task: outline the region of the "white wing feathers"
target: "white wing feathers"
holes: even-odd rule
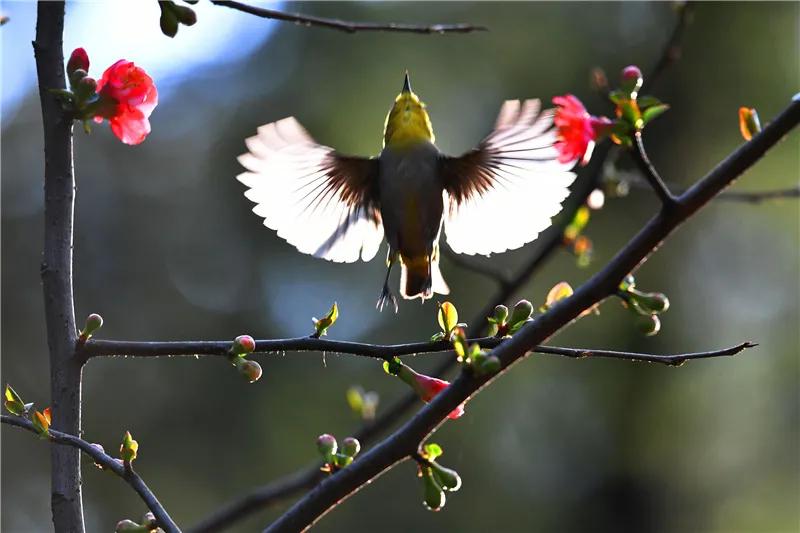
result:
[[[366,262],[375,257],[383,236],[383,229],[375,202],[374,177],[377,165],[374,159],[343,156],[328,147],[317,144],[293,117],[259,127],[257,135],[245,140],[249,152],[239,157],[239,162],[248,170],[236,178],[248,187],[245,196],[258,205],[252,210],[264,219],[264,225],[276,231],[278,235],[304,253],[336,262],[356,262],[359,257]]]
[[[561,203],[567,196],[575,175],[570,170],[573,164],[558,163],[558,152],[553,146],[556,140],[552,110],[540,112],[540,100],[527,100],[522,104],[518,101],[506,101],[500,110],[494,130],[480,144],[476,149],[457,158],[442,157],[442,169],[446,185],[445,200],[449,209],[445,214],[445,230],[449,246],[457,253],[488,255],[518,248],[533,240],[551,224],[551,220],[561,209]]]

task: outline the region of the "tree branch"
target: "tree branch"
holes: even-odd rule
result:
[[[383,345],[310,338],[257,340],[255,353],[293,351],[328,352],[346,354],[384,360],[388,360],[396,356],[449,352],[453,351],[452,345],[445,341]],[[147,342],[90,340],[85,347],[94,356],[126,356],[153,357],[194,356],[198,355],[217,356],[229,356],[230,341],[189,341]],[[679,364],[686,360],[724,355],[734,355],[743,349],[756,346],[756,344],[746,342],[731,348],[716,351],[669,355],[661,355],[609,350],[587,349],[550,346],[536,346],[529,351],[538,353],[576,358],[587,357],[621,359],[635,361],[657,362],[667,364]],[[488,349],[497,348],[511,337],[481,337],[466,340],[469,344],[477,343],[483,348]]]
[[[291,351],[306,352],[304,351],[342,353],[385,360],[395,356],[452,351],[452,346],[446,341],[382,345],[307,337],[284,339],[256,340],[255,353]],[[228,356],[232,341],[114,341],[89,339],[79,353],[87,359],[100,356],[122,356],[145,357],[206,355],[215,356]],[[473,342],[485,343],[493,345],[498,343],[498,339],[491,337],[469,339]]]
[[[36,36],[33,46],[35,55],[41,104],[44,135],[44,190],[45,196],[44,251],[41,269],[47,337],[50,354],[51,399],[53,414],[53,428],[73,434],[80,434],[81,422],[81,377],[82,363],[73,357],[76,337],[72,283],[72,257],[73,217],[75,186],[73,171],[72,140],[72,119],[66,116],[50,89],[65,89],[64,64],[62,46],[64,15],[64,3],[42,1],[38,4]],[[56,444],[51,450],[51,502],[54,526],[57,531],[84,531],[79,452]]]
[[[661,201],[663,208],[669,209],[675,206],[676,200],[649,159],[643,144],[641,131],[637,131],[634,136],[635,149],[631,151],[632,157],[639,167],[642,173]]]
[[[670,211],[661,210],[604,268],[576,290],[572,296],[555,304],[549,311],[524,327],[513,337],[492,352],[502,363],[502,370],[494,376],[479,378],[463,371],[455,381],[407,422],[381,443],[364,453],[350,465],[325,479],[277,520],[267,527],[266,532],[301,531],[312,525],[330,510],[385,471],[417,451],[419,445],[441,425],[451,411],[505,372],[534,346],[544,341],[587,309],[614,294],[623,278],[638,267],[672,232],[763,156],[765,152],[800,122],[800,100],[794,101],[772,122],[750,141],[739,148],[678,199],[676,208]]]
[[[795,186],[779,189],[760,191],[733,191],[727,190],[722,192],[713,199],[716,201],[727,201],[745,203],[756,205],[771,201],[800,198],[800,184]],[[625,180],[637,188],[651,188],[647,182],[637,176],[633,179]],[[677,193],[679,195],[686,191],[681,191]]]
[[[68,446],[76,451],[82,451],[92,458],[95,463],[112,472],[129,484],[139,495],[149,509],[155,516],[159,526],[167,533],[180,533],[180,530],[153,493],[139,475],[131,468],[124,468],[122,461],[106,454],[101,448],[78,437],[52,429],[48,433],[48,440],[53,443]],[[27,430],[35,434],[39,434],[31,422],[25,418],[0,415],[0,422]]]
[[[601,181],[603,167],[611,149],[611,144],[606,141],[597,146],[585,174],[586,178],[578,181],[571,195],[571,207],[565,207],[565,213],[560,222],[558,220],[537,239],[537,245],[531,258],[508,283],[501,283],[498,291],[475,317],[472,323],[479,323],[489,316],[496,305],[506,302],[526,283],[537,269],[562,246],[564,231],[579,207],[586,203],[589,195]],[[312,466],[262,486],[232,502],[224,508],[205,519],[196,529],[195,533],[218,531],[277,501],[291,496],[315,485],[319,478],[310,476],[318,467]],[[682,5],[674,30],[665,45],[654,68],[646,75],[643,90],[649,90],[679,56],[681,42],[690,18],[690,4]],[[407,393],[393,403],[374,420],[363,425],[354,435],[364,444],[371,442],[373,438],[387,430],[408,411],[419,403],[415,393]],[[433,376],[442,376],[456,365],[454,358],[446,358],[433,372]],[[307,484],[300,486],[292,484],[293,480],[306,474]],[[286,491],[276,490],[281,487],[289,487]]]
[[[361,23],[285,12],[257,7],[230,0],[211,0],[213,4],[223,6],[263,18],[285,21],[308,27],[315,26],[338,30],[348,33],[352,33],[369,31],[398,32],[424,34],[464,33],[479,31],[488,31],[487,27],[468,24],[446,24],[420,25],[397,23]]]

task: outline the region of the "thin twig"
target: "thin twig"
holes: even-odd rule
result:
[[[447,352],[453,351],[452,346],[446,341],[383,345],[310,338],[298,338],[294,339],[256,340],[256,353],[292,351],[299,352],[323,352],[346,354],[384,360],[397,356]],[[207,355],[208,356],[229,356],[230,341],[147,342],[90,340],[86,347],[95,356],[138,356],[142,357]],[[660,355],[608,350],[586,349],[551,346],[538,346],[531,349],[532,352],[576,358],[590,357],[599,358],[608,358],[674,364],[685,360],[722,355],[734,355],[730,351],[737,352],[756,345],[749,343],[744,343],[735,347],[717,351],[670,355]],[[466,340],[469,344],[476,343],[485,349],[494,349],[511,337],[481,337]]]
[[[302,352],[309,351],[348,354],[386,360],[396,356],[452,351],[452,347],[447,341],[429,342],[420,342],[401,344],[374,344],[306,337],[300,338],[257,340],[255,353],[261,353],[291,351]],[[207,355],[212,356],[225,356],[230,355],[231,341],[147,341],[143,342],[133,341],[117,341],[89,339],[80,353],[87,358],[102,356],[122,356],[145,357]],[[489,345],[495,345],[497,340],[490,337],[473,338],[471,341]]]
[[[726,201],[752,204],[757,205],[767,202],[800,198],[800,185],[796,185],[791,187],[762,191],[734,191],[728,190],[724,191],[714,198],[715,201]],[[650,191],[650,185],[644,180],[637,176],[625,180],[631,185],[637,188],[646,188]],[[682,194],[686,190],[678,190],[677,195]],[[671,186],[672,190],[676,190],[675,186]]]
[[[691,21],[693,10],[693,6],[692,2],[686,2],[678,6],[678,19],[669,38],[664,45],[656,63],[645,78],[641,92],[649,91],[652,87],[668,69],[672,65],[679,59],[682,53],[682,42],[686,29]]]
[[[138,474],[130,467],[126,468],[122,461],[108,455],[98,446],[80,438],[51,428],[48,432],[48,440],[53,443],[65,445],[85,453],[92,458],[95,463],[112,472],[129,484],[139,495],[149,510],[153,512],[159,526],[167,533],[181,533],[179,529],[157,498]],[[35,434],[39,434],[31,421],[25,418],[5,415],[0,415],[0,421],[5,424],[25,429]]]
[[[643,144],[641,131],[637,131],[634,136],[634,141],[635,149],[630,152],[635,162],[636,162],[645,178],[656,193],[662,203],[663,208],[669,209],[675,206],[676,200],[649,159]]]
[[[274,522],[266,528],[267,532],[293,532],[305,530],[336,506],[397,463],[407,458],[417,450],[419,445],[444,422],[450,412],[504,373],[533,347],[544,341],[589,308],[615,293],[619,284],[628,273],[635,271],[672,232],[756,162],[800,122],[800,99],[794,101],[766,127],[749,142],[741,146],[677,200],[677,207],[669,212],[662,210],[631,239],[604,268],[576,290],[572,296],[557,303],[544,314],[520,330],[515,336],[494,350],[493,354],[499,358],[503,368],[498,374],[488,377],[475,377],[465,371],[411,419],[378,445],[367,451],[350,465],[325,479]]]
[[[82,363],[74,357],[76,330],[75,326],[72,279],[72,256],[75,185],[73,170],[72,137],[72,119],[66,115],[50,90],[66,88],[62,42],[64,22],[64,2],[40,1],[37,10],[36,38],[33,44],[42,113],[44,140],[44,248],[41,273],[50,368],[50,384],[53,416],[52,425],[57,430],[79,435],[81,430],[81,377]],[[54,527],[58,531],[83,532],[84,526],[81,486],[80,454],[73,449],[57,445],[51,448],[51,503]]]
[[[369,22],[363,23],[298,14],[257,7],[230,0],[212,0],[213,4],[223,6],[263,18],[285,21],[308,27],[315,26],[338,30],[348,33],[371,31],[412,33],[423,34],[468,33],[478,31],[488,31],[487,27],[468,24],[446,24],[420,25],[397,23],[375,23]]]

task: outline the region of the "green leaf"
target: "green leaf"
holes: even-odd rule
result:
[[[17,416],[22,416],[27,412],[26,405],[21,398],[11,386],[7,384],[4,394],[4,406],[9,412]]]
[[[432,461],[439,457],[443,454],[443,450],[439,444],[435,443],[428,443],[423,446],[423,450],[425,457],[428,461]]]
[[[458,314],[454,305],[448,301],[447,301],[439,305],[438,321],[441,328],[444,333],[450,333],[454,327],[458,324]]]
[[[36,410],[31,420],[33,425],[40,437],[45,438],[49,437],[49,429],[51,422],[51,408],[49,407],[42,412]]]
[[[643,111],[642,115],[642,119],[643,125],[645,125],[654,119],[662,114],[669,109],[669,105],[665,104],[661,104],[650,107]]]
[[[402,362],[397,356],[388,361],[384,361],[383,366],[384,371],[388,374],[397,376],[403,366]]]
[[[363,410],[364,404],[363,389],[360,387],[350,387],[346,393],[347,402],[351,409],[353,411],[357,414],[361,415]]]
[[[312,319],[315,326],[315,332],[313,336],[318,338],[327,334],[327,329],[331,327],[335,323],[338,318],[339,313],[337,304],[335,301],[328,313],[322,319]]]
[[[649,107],[662,104],[662,103],[657,97],[646,95],[648,96],[643,96],[638,98],[639,107],[643,110]]]
[[[131,463],[136,459],[138,452],[138,442],[133,439],[130,432],[126,431],[123,438],[123,441],[120,447],[120,454],[123,461],[127,463]]]
[[[627,95],[623,92],[619,90],[615,90],[608,93],[609,100],[616,105],[618,105],[622,102],[629,99],[629,95]]]

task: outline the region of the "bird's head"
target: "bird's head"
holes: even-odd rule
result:
[[[408,72],[406,72],[402,90],[396,99],[386,118],[384,137],[384,147],[395,147],[399,148],[411,146],[424,142],[434,142],[435,138],[429,116],[425,109],[425,105],[411,89]]]

